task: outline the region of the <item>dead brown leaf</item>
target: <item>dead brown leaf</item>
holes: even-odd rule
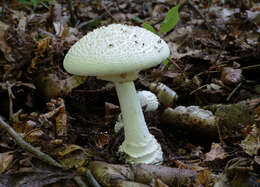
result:
[[[88,159],[87,154],[85,149],[79,146],[74,144],[69,144],[71,145],[64,145],[64,146],[57,149],[56,149],[54,154],[58,156],[59,157],[58,159],[61,164],[66,168],[73,168],[73,167],[77,168],[81,167],[86,163]]]
[[[258,132],[260,131],[260,130],[257,129],[256,125],[253,125],[253,127],[251,131],[241,143],[240,145],[246,153],[250,155],[250,156],[257,155],[258,155],[258,153],[260,149],[260,136]]]
[[[225,159],[228,155],[221,146],[220,144],[216,143],[212,143],[210,152],[206,153],[205,157],[206,156],[205,162],[206,161],[214,161],[216,159]]]
[[[240,69],[235,69],[231,67],[224,67],[221,72],[221,78],[222,82],[223,82],[228,85],[240,83],[238,82],[242,82],[241,81],[243,77],[242,74],[242,70]]]
[[[6,152],[4,153],[0,153],[0,174],[1,174],[9,167],[12,162],[14,157],[12,153],[13,152]]]
[[[32,60],[31,63],[30,68],[34,69],[36,68],[36,64],[39,58],[44,56],[44,52],[46,52],[46,51],[52,42],[52,39],[50,37],[46,37],[38,41],[37,46],[37,47],[34,52],[35,56]]]
[[[24,135],[24,140],[30,143],[39,143],[40,141],[40,136],[41,138],[44,134],[44,132],[40,129],[34,129],[28,132]]]
[[[13,62],[14,60],[13,56],[12,58],[12,54],[11,52],[12,50],[10,46],[9,47],[4,37],[5,36],[5,32],[9,27],[8,25],[3,22],[0,21],[0,49],[3,53],[4,55],[6,60],[10,62]]]
[[[95,135],[94,140],[95,143],[97,147],[102,148],[109,143],[110,137],[107,133],[101,133],[97,135]]]
[[[65,109],[65,105],[63,105],[59,110],[58,114],[56,118],[56,132],[57,136],[66,136],[67,134],[67,113]]]

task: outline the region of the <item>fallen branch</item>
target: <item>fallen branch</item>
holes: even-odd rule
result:
[[[155,179],[160,179],[164,183],[171,186],[190,186],[194,181],[197,175],[196,171],[185,169],[173,168],[162,166],[144,164],[124,165],[109,164],[105,162],[97,161],[90,162],[88,167],[96,178],[101,184],[103,186],[122,186],[122,183],[124,187],[129,186],[143,187],[152,184]]]
[[[56,161],[48,155],[42,152],[31,145],[22,139],[22,137],[14,131],[14,129],[7,124],[2,118],[0,115],[0,128],[1,128],[8,132],[9,135],[15,140],[17,144],[27,151],[33,154],[38,158],[44,162],[45,162],[51,165],[62,168],[62,165],[61,165]]]
[[[162,123],[170,125],[174,128],[178,128],[185,129],[185,131],[189,131],[193,134],[197,135],[201,135],[202,134],[207,135],[215,139],[218,137],[218,128],[217,130],[218,122],[218,118],[215,117],[212,112],[203,109],[197,106],[183,107],[185,106],[178,106],[178,107],[174,109],[169,107],[164,110],[161,117]]]

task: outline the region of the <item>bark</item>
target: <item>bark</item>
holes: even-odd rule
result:
[[[109,164],[105,162],[97,161],[93,161],[89,163],[89,168],[98,181],[100,182],[102,186],[133,186],[144,187],[148,185],[152,184],[155,179],[160,179],[164,183],[170,186],[189,186],[194,182],[197,175],[196,171],[185,169],[172,168],[163,166],[143,164],[126,165],[122,166],[122,165]]]

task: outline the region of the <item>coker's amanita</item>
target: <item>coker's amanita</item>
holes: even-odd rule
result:
[[[152,67],[157,65],[168,57],[170,52],[168,45],[158,36],[143,28],[118,24],[113,24],[96,29],[89,33],[73,45],[65,57],[64,62],[64,68],[71,74],[86,76],[96,76],[100,79],[110,81],[114,83],[118,95],[120,106],[122,112],[124,124],[125,140],[118,150],[127,154],[126,162],[145,163],[158,163],[163,160],[161,147],[156,140],[153,135],[150,134],[146,124],[140,103],[137,97],[136,90],[133,82],[137,77],[139,71]]]

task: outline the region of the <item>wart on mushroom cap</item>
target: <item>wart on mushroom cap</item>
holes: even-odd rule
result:
[[[167,44],[158,36],[147,30],[139,27],[117,24],[113,24],[108,26],[97,29],[85,36],[72,46],[64,60],[64,68],[70,73],[78,75],[87,75],[98,76],[98,78],[114,82],[119,100],[124,123],[125,140],[118,150],[127,154],[126,162],[149,163],[157,163],[163,161],[161,148],[152,134],[151,136],[145,122],[140,103],[137,97],[136,90],[133,82],[137,77],[137,75],[140,70],[152,67],[158,64],[169,56],[170,51]]]

